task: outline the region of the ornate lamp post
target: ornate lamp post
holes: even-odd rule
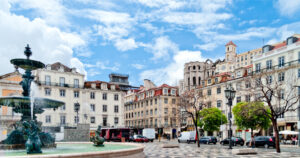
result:
[[[75,103],[74,107],[75,105],[75,111],[77,114],[76,123],[77,121],[77,125],[78,127],[79,120],[79,116],[78,116],[80,108],[80,104],[78,103],[79,102]]]
[[[225,96],[228,100],[228,104],[227,102],[228,105],[230,110],[229,111],[229,119],[228,117],[229,121],[229,149],[232,149],[232,131],[231,127],[232,123],[231,121],[232,115],[231,108],[232,104],[232,100],[234,99],[236,91],[235,91],[231,85],[230,86],[226,88],[225,92]]]

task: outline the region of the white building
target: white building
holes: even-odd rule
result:
[[[90,123],[91,129],[96,129],[98,125],[102,125],[102,127],[124,127],[123,112],[123,99],[122,101],[123,92],[119,90],[118,85],[110,84],[106,82],[98,81],[84,81],[84,75],[79,73],[74,69],[71,69],[60,63],[53,63],[55,64],[45,66],[46,68],[37,70],[34,72],[35,80],[38,85],[38,97],[53,99],[65,102],[65,106],[55,110],[47,109],[41,114],[37,116],[38,120],[42,122],[44,127],[75,126],[79,123]],[[78,113],[75,110],[75,104],[79,103],[80,107]]]

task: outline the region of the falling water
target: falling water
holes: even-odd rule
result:
[[[37,95],[39,94],[38,91],[38,87],[36,83],[34,82],[31,83],[30,92],[30,98],[31,106],[30,104],[31,110],[31,120],[33,120],[33,115],[34,103],[34,99],[39,96]]]

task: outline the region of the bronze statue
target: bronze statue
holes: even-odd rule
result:
[[[101,127],[99,124],[98,128],[95,133],[95,136],[90,138],[90,142],[91,141],[95,144],[93,145],[98,147],[101,146],[105,146],[103,144],[105,140],[103,139],[105,138],[101,137]]]

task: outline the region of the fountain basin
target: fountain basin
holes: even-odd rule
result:
[[[30,106],[31,102],[30,97],[16,96],[12,96],[10,97],[0,97],[0,105],[4,105],[6,106],[13,107],[14,108],[14,112],[23,113],[29,113],[30,115]],[[42,113],[44,108],[51,108],[56,109],[61,106],[64,105],[64,102],[54,100],[46,98],[34,98],[34,112],[35,114],[39,114]]]
[[[41,154],[32,154],[28,155],[26,154],[26,150],[0,150],[0,156],[19,158],[28,157],[28,156],[36,158],[38,157],[45,158],[45,157],[58,158],[65,157],[70,158],[79,157],[90,158],[99,157],[112,158],[116,157],[129,158],[141,158],[145,157],[144,153],[143,152],[144,146],[140,144],[130,143],[121,143],[105,142],[104,147],[97,147],[93,146],[93,143],[89,142],[57,142],[57,148],[53,149],[43,149],[43,153]]]

